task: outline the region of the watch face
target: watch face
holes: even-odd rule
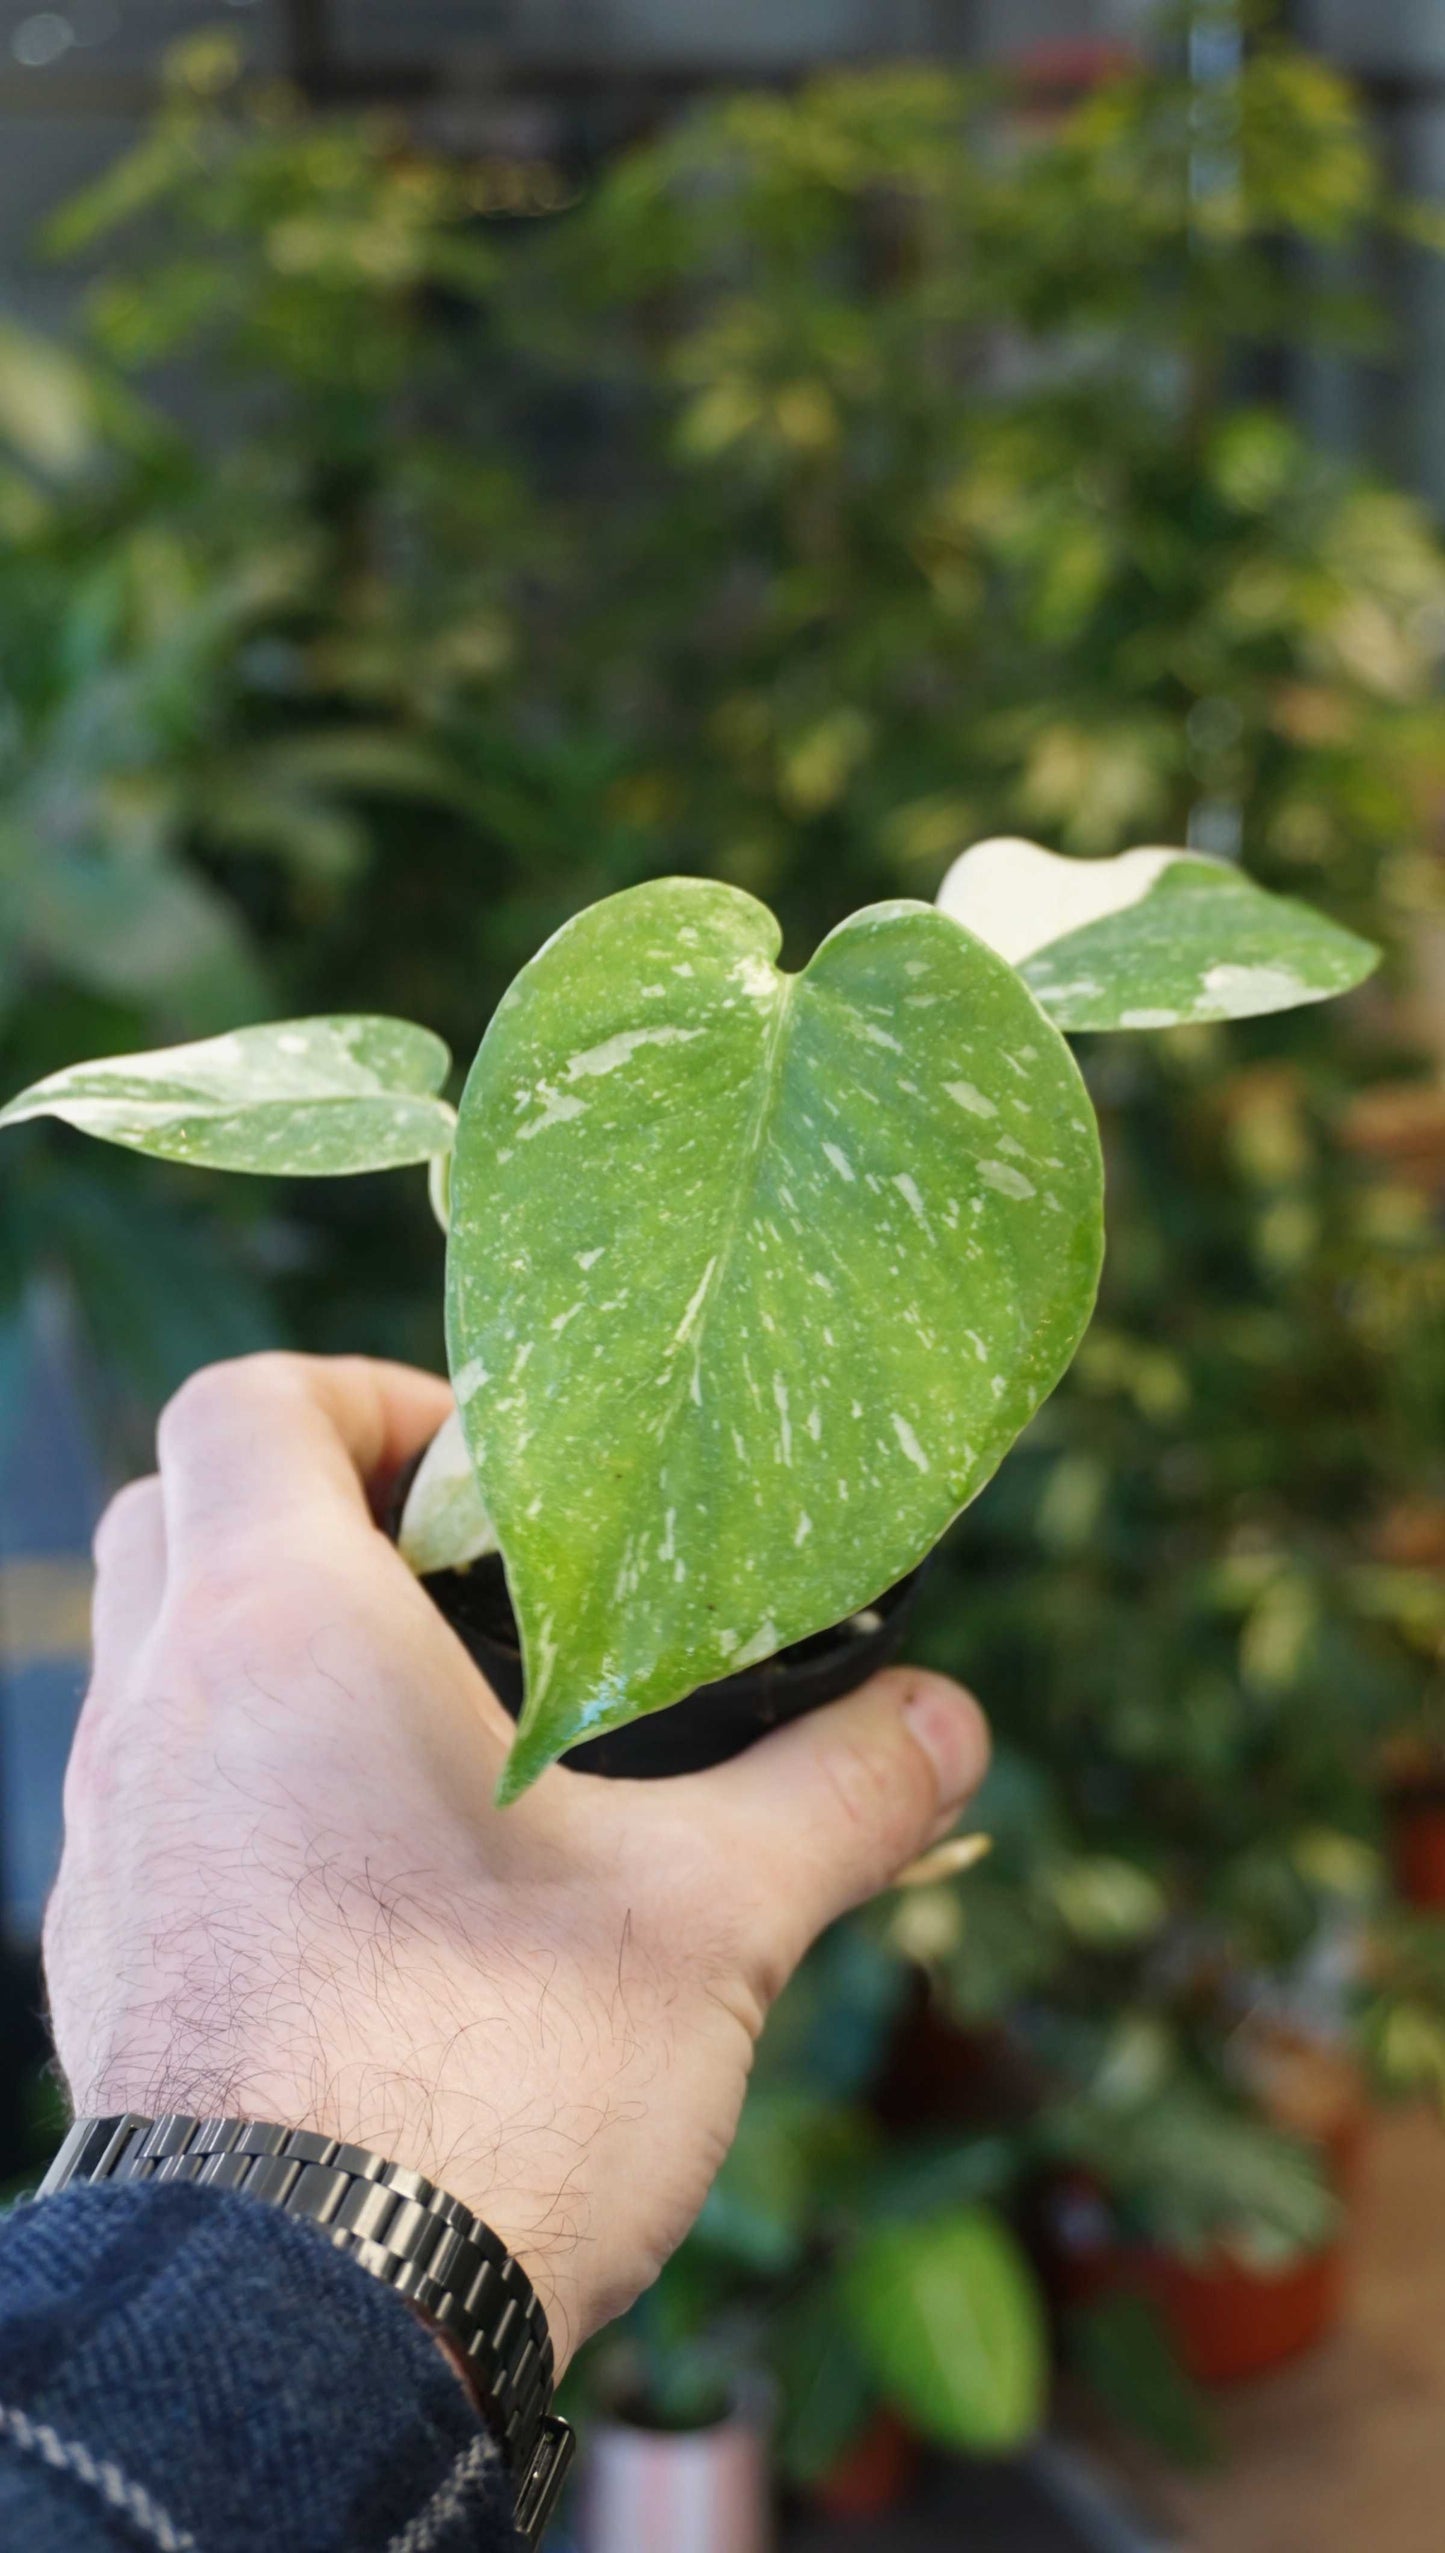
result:
[[[542,2420],[540,2435],[528,2469],[519,2482],[515,2512],[518,2529],[531,2544],[538,2542],[558,2502],[575,2450],[575,2435],[567,2423],[550,2414]]]

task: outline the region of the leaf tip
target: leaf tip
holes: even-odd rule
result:
[[[511,1747],[499,1777],[494,1794],[494,1804],[499,1810],[511,1806],[531,1787],[554,1759],[551,1751],[520,1731]]]

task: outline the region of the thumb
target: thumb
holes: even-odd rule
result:
[[[772,1990],[781,1984],[818,1933],[845,1911],[880,1891],[954,1817],[982,1780],[990,1753],[987,1722],[973,1697],[946,1677],[906,1666],[881,1673],[852,1696],[788,1725],[720,1768],[694,1778],[710,1824],[734,1856],[733,1867],[753,1878],[755,1946]]]

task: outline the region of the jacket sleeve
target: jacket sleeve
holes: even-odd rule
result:
[[[35,2553],[256,2553],[520,2553],[501,2456],[444,2355],[403,2302],[332,2247],[317,2230],[242,2195],[186,2186],[78,2187],[18,2208],[0,2224],[0,2544]]]

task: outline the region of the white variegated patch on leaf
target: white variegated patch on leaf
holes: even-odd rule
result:
[[[418,1576],[464,1567],[499,1548],[484,1504],[459,1414],[454,1411],[426,1450],[407,1495],[398,1535],[399,1553]]]
[[[439,1093],[451,1061],[444,1042],[427,1030],[387,1017],[337,1015],[254,1026],[186,1045],[81,1064],[50,1074],[0,1109],[0,1127],[49,1114],[104,1140],[174,1160],[233,1171],[321,1177],[418,1163],[450,1148],[456,1118]]]
[[[1379,961],[1376,948],[1306,905],[1266,892],[1230,863],[1175,849],[1143,847],[1103,860],[1066,859],[1024,840],[998,839],[977,844],[954,861],[938,893],[939,908],[1015,964],[1048,1014],[1065,1030],[1148,1029],[1278,1011],[1331,997],[1360,983]]]
[[[455,1390],[523,1633],[528,1698],[503,1790],[511,1797],[565,1749],[846,1618],[918,1562],[983,1483],[1066,1366],[1090,1313],[1101,1251],[1101,1172],[1095,1120],[1070,1053],[1007,963],[923,904],[887,903],[853,916],[796,976],[780,971],[774,917],[735,888],[669,879],[618,894],[574,919],[525,969],[499,1007],[466,1086],[453,1161],[448,1270],[449,1353]]]

